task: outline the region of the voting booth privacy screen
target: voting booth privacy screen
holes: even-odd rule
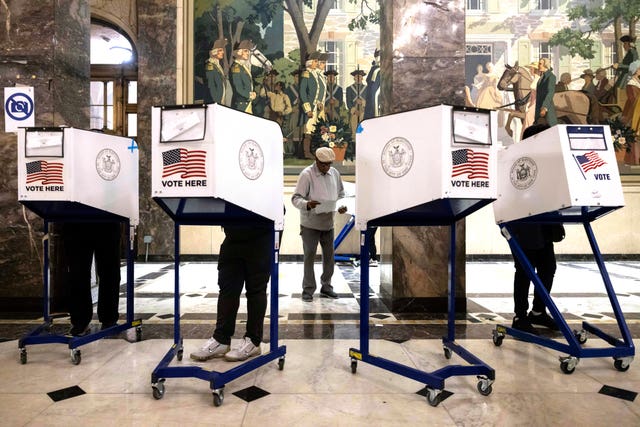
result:
[[[497,124],[495,111],[442,105],[363,120],[357,133],[356,162],[356,224],[359,230],[365,229],[368,221],[440,199],[495,199],[497,195],[496,175],[497,161]]]
[[[178,198],[182,199],[215,198],[229,202],[274,221],[276,229],[281,230],[284,224],[283,203],[283,140],[281,129],[275,122],[216,104],[204,105],[160,106],[152,108],[152,197],[165,199]]]
[[[496,223],[507,222],[546,213],[555,212],[562,216],[588,211],[590,207],[599,208],[607,207],[616,208],[624,206],[624,198],[609,126],[599,125],[557,125],[526,139],[499,152],[498,161],[498,198],[493,204]]]
[[[18,128],[18,200],[28,206],[39,206],[34,211],[42,216],[44,211],[55,211],[61,215],[72,216],[79,210],[83,210],[83,215],[96,209],[130,219],[131,225],[137,225],[139,221],[138,178],[138,147],[133,139],[73,128],[57,128]],[[84,206],[57,203],[61,207],[54,207],[50,202],[75,202]]]

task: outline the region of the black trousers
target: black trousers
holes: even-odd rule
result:
[[[259,345],[263,337],[263,325],[267,304],[267,286],[270,276],[272,244],[272,232],[266,232],[255,238],[248,240],[236,240],[226,237],[221,246],[218,267],[218,282],[220,290],[218,299],[216,327],[212,336],[221,344],[229,344],[235,331],[236,319],[243,287],[246,287],[247,309],[247,320],[245,337],[249,337],[255,345]]]
[[[556,269],[556,263],[553,243],[549,242],[539,249],[522,249],[541,281],[547,291],[550,292],[551,290]],[[528,300],[530,281],[523,266],[514,255],[515,270],[514,281],[514,308],[515,316],[520,318],[526,317],[529,305]],[[544,312],[546,307],[542,298],[536,290],[534,296],[532,310],[538,312]]]
[[[80,330],[89,325],[93,315],[93,310],[91,294],[91,270],[92,260],[95,254],[96,270],[99,285],[97,311],[99,321],[105,325],[109,325],[117,322],[119,315],[118,310],[120,278],[120,222],[109,222],[105,223],[69,223],[64,225],[63,235],[64,245],[68,260],[69,294],[69,310],[72,325]]]

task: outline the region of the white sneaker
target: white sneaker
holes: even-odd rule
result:
[[[232,348],[229,352],[224,355],[225,361],[243,361],[251,357],[256,356],[261,354],[261,350],[260,346],[255,346],[252,342],[250,338],[244,337],[240,343],[236,347]]]
[[[230,346],[218,342],[213,338],[211,338],[205,342],[205,343],[200,349],[190,354],[190,358],[194,360],[201,361],[205,361],[209,360],[213,358],[219,358],[224,356],[229,350]]]
[[[378,261],[375,259],[371,259],[369,262],[369,266],[373,267],[377,267],[378,265]]]

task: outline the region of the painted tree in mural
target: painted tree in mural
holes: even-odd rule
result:
[[[552,46],[565,46],[569,51],[570,55],[574,56],[578,55],[586,59],[594,58],[594,41],[591,37],[612,26],[613,26],[616,41],[623,35],[622,31],[623,25],[628,26],[630,36],[635,36],[637,22],[640,15],[640,0],[607,0],[603,2],[591,2],[592,6],[582,4],[568,8],[567,17],[572,23],[571,27],[564,28],[552,36],[549,42]],[[622,47],[619,43],[618,50],[618,57],[623,57]]]

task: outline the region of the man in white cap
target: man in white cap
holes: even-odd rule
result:
[[[331,166],[336,156],[330,147],[320,147],[315,152],[315,162],[300,173],[292,199],[293,205],[300,210],[300,233],[303,244],[304,270],[302,285],[302,300],[306,302],[313,301],[313,294],[317,288],[314,270],[314,260],[319,242],[321,247],[323,271],[320,280],[321,285],[320,292],[321,297],[337,299],[338,295],[333,290],[331,280],[334,270],[334,227],[335,203],[344,196],[344,189],[340,174],[336,169]],[[336,210],[341,214],[346,212],[347,208],[343,205]]]

